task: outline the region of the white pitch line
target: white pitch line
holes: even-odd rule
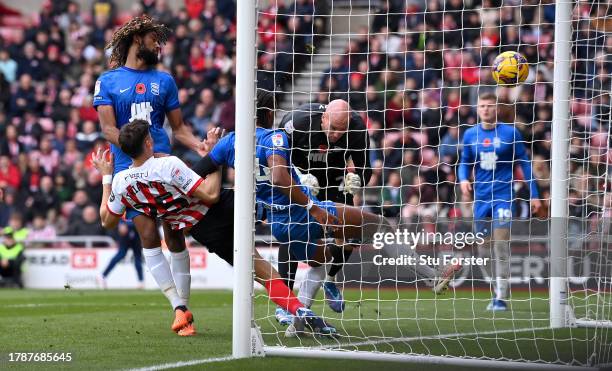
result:
[[[332,349],[340,347],[345,347],[362,346],[383,344],[387,343],[408,342],[423,340],[434,340],[457,337],[464,336],[462,337],[485,335],[491,335],[507,333],[533,331],[550,330],[550,327],[536,327],[532,328],[510,329],[505,330],[489,331],[482,332],[462,333],[445,334],[425,336],[420,336],[397,338],[374,340],[353,343],[329,345],[324,345],[316,347],[312,347],[309,349],[317,349],[321,350],[328,349]]]
[[[140,368],[127,369],[126,371],[153,371],[171,369],[181,367],[191,366],[195,365],[228,361],[236,359],[230,355],[226,357],[222,357],[202,359],[197,360],[185,361],[181,361],[172,363],[168,363]]]
[[[166,307],[167,304],[148,303],[140,304],[136,304],[124,303],[126,304],[116,303],[101,304],[93,303],[29,303],[25,304],[14,304],[0,305],[0,308],[27,308],[50,307],[93,307],[102,306],[109,307],[141,307],[145,306],[150,307]]]

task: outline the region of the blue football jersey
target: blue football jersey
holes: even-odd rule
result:
[[[94,100],[93,104],[96,108],[102,105],[111,105],[114,110],[118,128],[136,119],[142,119],[150,122],[150,130],[154,143],[154,152],[169,154],[171,149],[169,138],[163,128],[166,114],[175,109],[179,108],[178,93],[174,79],[167,73],[153,69],[143,70],[136,70],[123,66],[103,73],[95,83]],[[111,150],[114,155],[115,163],[115,173],[131,166],[132,160],[115,145],[111,145]]]
[[[533,178],[531,164],[521,133],[512,125],[499,123],[493,129],[485,130],[480,123],[464,132],[462,153],[459,166],[458,177],[460,181],[469,180],[473,167],[475,166],[474,186],[475,200],[485,201],[504,200],[513,200],[513,168],[515,163],[520,165],[530,189],[531,198],[539,198],[537,187]]]
[[[291,164],[289,143],[286,135],[283,130],[273,130],[258,128],[256,130],[256,164],[257,168],[256,183],[256,195],[257,201],[275,209],[280,210],[287,207],[290,203],[290,199],[276,188],[272,186],[270,178],[270,169],[273,164],[268,164],[268,157],[274,155],[278,155],[285,158],[291,170],[291,174],[296,184],[300,184],[299,177]],[[210,153],[211,159],[218,165],[224,165],[233,168],[235,159],[235,133],[232,132],[218,142]]]

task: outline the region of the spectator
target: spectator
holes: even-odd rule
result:
[[[23,116],[26,111],[32,111],[36,109],[35,100],[35,91],[32,85],[32,78],[30,74],[25,73],[20,75],[18,88],[13,96],[10,107],[9,112],[12,116],[16,116],[18,117]]]
[[[3,232],[4,237],[3,241],[0,245],[0,283],[5,283],[6,280],[23,289],[23,283],[21,277],[21,266],[25,259],[23,252],[24,252],[24,245],[20,242],[16,241],[12,227],[4,227]]]
[[[54,226],[48,223],[47,219],[47,214],[41,213],[35,213],[32,223],[32,228],[26,240],[29,248],[34,248],[47,247],[50,245],[48,244],[38,242],[36,241],[45,240],[51,240],[56,238],[57,234],[56,230]]]
[[[21,182],[21,178],[19,170],[10,160],[9,156],[3,155],[0,158],[0,189],[5,189],[9,187],[15,190],[19,189]]]
[[[18,66],[16,61],[11,58],[8,50],[4,49],[0,49],[0,71],[4,76],[7,82],[12,84],[16,79]]]
[[[59,207],[59,201],[54,186],[53,178],[49,176],[43,176],[40,182],[40,190],[31,196],[26,202],[26,206],[28,209],[28,220],[33,219],[33,213],[44,213],[45,215],[51,210],[57,210]]]
[[[76,236],[101,236],[106,235],[106,233],[100,222],[98,212],[94,206],[90,205],[83,208],[82,219],[76,220],[69,224],[68,228],[67,235]]]

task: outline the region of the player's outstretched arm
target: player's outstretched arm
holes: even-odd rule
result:
[[[109,198],[111,197],[112,189],[113,156],[108,150],[103,151],[99,150],[92,155],[92,161],[94,165],[103,176],[103,193],[100,206],[100,217],[102,226],[107,229],[114,229],[118,225],[122,213],[115,213],[110,211],[108,206]]]
[[[208,175],[205,179],[205,181],[201,182],[194,192],[193,196],[203,201],[207,204],[211,205],[216,203],[219,201],[222,175],[221,169],[218,170]]]
[[[202,142],[197,138],[194,135],[190,128],[184,123],[182,115],[180,108],[178,108],[168,112],[167,116],[174,135],[177,140],[187,147],[191,149],[196,152],[202,156],[206,155],[204,142]]]
[[[119,146],[118,140],[119,134],[119,130],[117,127],[116,118],[113,106],[109,105],[99,105],[97,109],[102,132],[105,139],[117,146]]]
[[[293,178],[288,170],[288,164],[284,157],[277,155],[272,155],[267,158],[268,164],[273,164],[271,172],[271,182],[273,186],[278,187],[281,192],[290,198],[292,203],[305,207],[317,222],[325,225],[329,224],[338,226],[338,219],[313,203],[309,198],[302,190],[299,184],[295,183]]]

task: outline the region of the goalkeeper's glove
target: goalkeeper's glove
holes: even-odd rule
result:
[[[347,173],[345,176],[344,180],[344,184],[343,191],[345,194],[348,193],[354,195],[361,187],[361,181],[360,176],[354,173]]]
[[[305,186],[308,187],[312,195],[316,196],[318,195],[320,191],[320,187],[317,179],[314,175],[307,173],[305,174],[300,174],[300,183]]]

